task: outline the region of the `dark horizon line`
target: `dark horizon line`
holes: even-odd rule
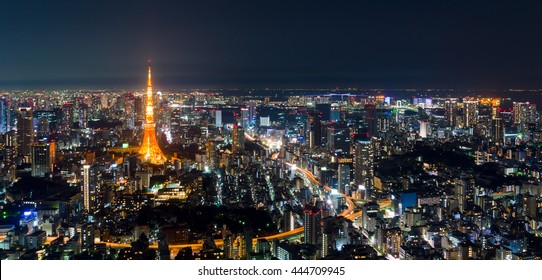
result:
[[[519,92],[535,92],[542,91],[542,87],[529,87],[521,88],[517,87],[497,88],[454,87],[357,87],[353,86],[341,87],[321,87],[299,86],[295,87],[287,86],[265,87],[255,86],[251,87],[219,86],[192,86],[188,87],[153,87],[154,91],[171,90],[230,90],[234,91],[255,90],[269,91],[290,90],[316,90],[341,91],[345,90],[362,91],[477,91],[500,92],[504,91]],[[78,86],[56,87],[38,87],[40,86],[23,88],[15,87],[4,87],[0,86],[0,91],[53,91],[76,90],[96,90],[94,91],[107,90],[140,91],[146,91],[146,87],[133,87],[111,86],[98,87]]]

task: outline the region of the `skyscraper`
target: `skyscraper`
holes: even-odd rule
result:
[[[466,206],[466,192],[467,192],[466,188],[467,188],[466,184],[467,184],[465,180],[461,179],[457,179],[454,181],[455,189],[455,197],[458,207],[459,211],[462,212],[465,210]]]
[[[463,102],[464,106],[464,119],[463,121],[464,127],[469,128],[476,126],[478,117],[478,106],[479,102],[477,101],[465,101]]]
[[[16,135],[15,131],[11,130],[13,131],[8,131],[7,133],[3,134],[3,145],[0,145],[3,151],[3,154],[6,166],[11,166],[14,162],[16,155],[17,157],[17,152],[16,145],[17,147],[16,139]]]
[[[528,102],[514,102],[513,105],[514,119],[514,123],[518,128],[519,132],[526,132],[528,124],[536,122],[536,105]]]
[[[363,120],[364,123],[367,129],[368,136],[371,137],[376,136],[377,128],[377,127],[376,106],[372,104],[366,104],[362,112]]]
[[[365,198],[368,199],[371,194],[372,189],[373,185],[373,180],[374,156],[373,147],[371,139],[361,139],[356,142],[355,146],[354,169],[355,176],[354,177],[355,185],[360,189],[365,191]]]
[[[139,153],[143,160],[144,161],[153,164],[163,164],[167,159],[161,150],[156,139],[156,135],[154,117],[153,92],[151,76],[151,66],[149,60],[148,71],[148,78],[146,98],[146,110],[145,114],[144,135],[142,143],[140,148]]]
[[[7,98],[6,97],[2,97],[1,99],[0,97],[0,133],[3,134],[8,132],[9,131],[10,121],[10,117],[9,102]]]
[[[349,165],[347,164],[339,164],[338,167],[338,191],[341,193],[348,194],[349,192],[350,183],[351,179],[351,169]]]
[[[215,125],[217,128],[221,128],[222,126],[222,111],[220,110],[216,110],[215,113]]]
[[[245,141],[244,134],[244,128],[236,124],[235,123],[232,133],[232,152],[237,154],[238,153],[242,153],[244,150],[244,139]]]
[[[291,206],[284,211],[283,221],[284,227],[284,232],[290,231],[295,229],[295,218],[293,214],[294,214],[291,208]]]
[[[304,233],[305,243],[316,245],[319,244],[321,232],[321,224],[322,210],[316,207],[311,206],[307,206],[304,211]]]
[[[252,101],[248,103],[248,127],[253,127],[256,123],[256,103],[253,101]]]
[[[34,140],[34,134],[32,113],[32,109],[28,107],[22,107],[18,109],[17,124],[17,132],[18,154],[25,158],[26,162],[30,162],[31,158],[31,146]]]
[[[92,211],[91,210],[91,200],[90,196],[91,192],[90,179],[90,165],[84,165],[83,168],[83,184],[82,188],[83,192],[83,201],[84,209],[88,212]]]
[[[327,127],[327,147],[330,152],[345,153],[349,153],[350,141],[349,129],[346,125],[342,123],[338,123]]]
[[[497,143],[501,143],[503,139],[504,135],[503,132],[503,127],[502,118],[498,117],[496,117],[492,119],[492,137],[494,142]]]
[[[54,143],[45,143],[43,142],[32,145],[32,166],[31,175],[34,177],[44,177],[46,173],[50,173],[53,167],[54,153]]]
[[[322,142],[321,140],[322,136],[322,132],[321,117],[320,113],[316,112],[310,112],[307,120],[308,124],[308,134],[307,136],[309,140],[309,147],[311,148],[320,147]]]
[[[248,128],[249,126],[249,109],[247,108],[241,108],[241,121],[240,125],[245,128]]]
[[[534,122],[535,120],[536,109],[536,105],[528,102],[514,102],[513,105],[514,119],[514,123],[516,124]]]
[[[445,118],[448,126],[451,127],[455,127],[456,123],[457,107],[457,102],[454,100],[446,100],[445,103]]]
[[[419,123],[420,127],[419,132],[419,134],[421,138],[427,138],[428,134],[429,126],[429,121],[427,120],[420,120]]]

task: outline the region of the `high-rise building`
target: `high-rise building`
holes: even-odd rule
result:
[[[492,138],[495,143],[500,143],[502,142],[504,137],[503,128],[502,118],[498,117],[496,117],[492,119]]]
[[[209,170],[213,170],[213,172],[216,168],[216,149],[217,149],[216,145],[216,141],[210,140],[208,140],[206,144],[207,168],[208,166]]]
[[[311,148],[320,147],[322,143],[321,139],[322,137],[322,132],[321,117],[320,113],[316,112],[310,112],[307,120],[308,124],[307,126],[308,130],[309,147]]]
[[[419,123],[420,127],[419,132],[420,137],[422,138],[426,138],[428,137],[429,125],[429,121],[427,120],[420,120]]]
[[[142,143],[140,148],[139,153],[143,161],[153,164],[161,164],[165,163],[167,159],[166,157],[160,148],[157,141],[156,134],[154,118],[153,91],[151,76],[151,66],[149,60],[148,71],[147,91],[146,96],[146,110],[145,115],[144,134]]]
[[[45,143],[43,142],[32,145],[32,166],[31,175],[34,177],[44,177],[48,173],[52,172],[55,152],[54,151],[55,147],[54,142],[50,143]]]
[[[368,137],[372,137],[376,136],[377,128],[376,106],[372,104],[366,104],[362,112],[363,120],[364,123],[367,129]]]
[[[125,105],[124,110],[125,114],[125,120],[126,126],[130,129],[134,129],[135,127],[136,116],[135,107],[135,99],[134,95],[130,92],[129,92],[124,95],[124,101]]]
[[[525,215],[533,219],[537,219],[538,207],[537,197],[532,195],[526,195],[524,198],[524,209]]]
[[[284,222],[284,232],[290,231],[295,229],[295,218],[293,212],[291,208],[284,210],[283,224]]]
[[[31,158],[31,146],[34,141],[34,134],[32,113],[32,109],[28,107],[22,107],[18,109],[17,124],[17,138],[18,154],[25,158],[26,162],[30,162]]]
[[[535,121],[536,113],[536,105],[528,102],[514,102],[513,105],[514,119],[514,123],[516,124],[533,122]]]
[[[14,163],[15,159],[17,155],[17,146],[16,135],[15,131],[10,131],[4,134],[3,135],[3,141],[1,146],[3,154],[3,158],[5,162],[6,166],[12,166]]]
[[[316,245],[320,243],[321,230],[321,226],[322,210],[316,207],[311,206],[307,206],[304,211],[304,233],[305,243]]]
[[[325,122],[329,122],[331,119],[331,104],[327,103],[321,103],[315,105],[315,109],[320,113],[321,113],[321,120]]]
[[[37,133],[36,135],[38,139],[42,139],[47,137],[48,136],[50,132],[49,123],[48,119],[44,118],[41,118],[37,120]]]
[[[241,108],[241,121],[240,125],[245,128],[249,128],[249,109],[247,108]]]
[[[70,102],[63,104],[62,111],[62,125],[64,129],[69,129],[73,128],[74,119],[75,117],[75,113],[74,104]]]
[[[463,110],[464,115],[464,119],[463,121],[464,127],[470,128],[476,126],[478,117],[478,108],[479,102],[477,101],[465,101],[463,102],[464,108],[464,112]]]
[[[90,165],[84,165],[83,168],[83,184],[82,188],[83,194],[83,203],[84,209],[88,212],[92,211],[91,210],[91,200],[90,171]]]
[[[327,145],[328,151],[332,152],[345,153],[349,153],[350,143],[350,139],[349,128],[344,124],[340,123],[327,127]]]
[[[248,127],[253,127],[256,123],[256,103],[253,101],[252,101],[248,103]]]
[[[220,110],[216,110],[215,113],[215,126],[218,128],[222,128],[222,111]]]
[[[445,103],[445,118],[448,126],[451,127],[455,127],[456,125],[457,106],[457,102],[454,100],[446,100]]]
[[[514,102],[513,105],[514,119],[514,123],[518,128],[519,132],[526,132],[528,125],[536,122],[536,105],[528,102]]]
[[[338,190],[340,193],[349,194],[350,183],[351,179],[351,169],[349,165],[347,164],[339,164],[338,167],[338,175],[337,173],[338,181]]]
[[[37,127],[38,137],[44,137],[48,135],[40,136],[51,131],[52,130],[56,129],[61,115],[61,111],[57,109],[58,110],[37,110],[33,112],[33,117],[36,121]]]
[[[374,202],[368,202],[363,205],[362,210],[362,228],[369,232],[371,232],[376,229],[376,224],[374,224],[375,218],[379,215],[380,211],[380,207],[378,203]],[[373,224],[370,223],[373,222]]]
[[[374,170],[373,172],[374,164],[374,154],[373,147],[371,139],[364,139],[362,140],[358,140],[355,145],[354,168],[354,179],[356,187],[361,190],[364,190],[365,193],[364,198],[368,199],[371,194],[373,184]]]
[[[7,97],[3,97],[1,98],[0,99],[0,134],[2,134],[7,133],[10,129],[10,116],[9,101]]]
[[[457,178],[454,182],[455,188],[455,200],[456,200],[459,211],[461,212],[465,211],[466,208],[467,184],[466,180],[458,179]]]
[[[241,153],[244,151],[244,145],[245,141],[244,132],[244,128],[235,124],[233,129],[232,136],[232,152],[236,154]]]

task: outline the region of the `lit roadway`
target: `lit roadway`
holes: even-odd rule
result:
[[[286,239],[296,239],[304,233],[304,227],[300,227],[293,230],[268,236],[263,236],[252,239],[254,245],[259,238],[264,238],[269,241],[272,241],[277,239],[281,240]],[[362,215],[362,211],[353,212],[354,208],[354,203],[351,197],[344,194],[340,195],[345,198],[348,206],[339,216],[342,216],[350,220],[354,220]],[[194,252],[202,249],[202,243],[192,243],[194,244],[169,245],[171,252],[171,256],[176,256],[179,250],[190,246]],[[301,172],[308,177],[311,181],[319,186],[323,186],[326,191],[331,191],[331,188],[317,180],[311,172],[306,169],[297,167],[297,171]],[[106,242],[106,246],[117,249],[130,247],[130,244],[122,243],[114,243]],[[224,243],[222,239],[216,239],[215,243],[217,247],[221,247]],[[388,200],[378,201],[383,203],[382,206],[387,207],[392,203]],[[150,245],[150,249],[157,249],[158,245]]]

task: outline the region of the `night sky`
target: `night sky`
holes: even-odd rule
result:
[[[146,59],[153,59],[156,88],[221,87],[239,88],[334,87],[426,88],[430,87],[453,88],[542,88],[542,1],[387,1],[383,0],[365,1],[257,1],[198,0],[194,1],[159,1],[12,0],[0,2],[0,88],[72,88],[83,87],[139,88],[145,85]]]

